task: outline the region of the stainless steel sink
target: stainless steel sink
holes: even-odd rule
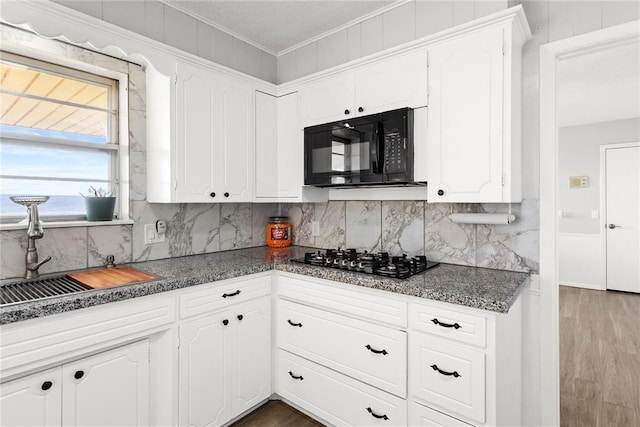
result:
[[[0,305],[4,305],[53,297],[80,292],[91,289],[91,287],[81,284],[71,279],[65,275],[54,276],[30,280],[24,280],[0,285]]]

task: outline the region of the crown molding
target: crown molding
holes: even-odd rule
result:
[[[405,4],[413,2],[415,0],[398,0],[386,6],[371,12],[339,26],[287,48],[277,52],[275,55],[279,57],[303,47],[331,35],[339,32],[347,28],[383,14]]]

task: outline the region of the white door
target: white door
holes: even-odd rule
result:
[[[180,326],[179,375],[179,426],[219,426],[231,419],[231,408],[229,396],[231,372],[230,347],[231,331],[234,319],[229,311],[224,311],[216,314],[188,322]]]
[[[221,182],[222,194],[214,200],[221,202],[251,202],[253,197],[254,149],[255,145],[254,104],[254,89],[243,82],[217,76],[218,90],[217,97],[220,104],[220,118],[216,117],[219,135],[219,139],[215,146],[215,156],[220,159],[214,165],[214,169],[219,168],[222,172]]]
[[[62,397],[61,368],[58,367],[4,383],[0,387],[0,425],[9,427],[32,426],[52,427],[62,425],[61,401]]]
[[[502,202],[503,146],[503,65],[503,29],[496,28],[443,43],[429,49],[429,96],[426,170],[428,175],[428,202]]]
[[[630,146],[621,148],[605,148],[606,212],[605,226],[606,240],[606,285],[607,289],[640,293],[640,146]]]
[[[83,427],[96,426],[120,426],[137,427],[149,425],[149,340],[144,340],[111,350],[67,364],[62,366],[63,386],[63,425]]]
[[[357,71],[355,82],[356,88],[356,114],[360,116],[378,113],[405,107],[417,108],[427,106],[427,50],[422,50],[395,57],[374,64],[368,65]]]
[[[176,127],[175,163],[176,173],[176,202],[188,202],[219,201],[222,196],[222,188],[216,188],[217,181],[215,161],[220,154],[215,151],[214,143],[215,125],[214,117],[218,112],[219,106],[214,103],[214,76],[210,71],[183,63],[178,63],[177,68],[176,95],[176,109],[175,113]]]
[[[278,136],[277,132],[278,118],[278,98],[271,95],[256,91],[255,98],[256,153],[255,194],[256,198],[278,198],[278,192],[279,181],[278,171],[281,169],[291,169],[283,164],[279,165]]]
[[[271,331],[270,297],[268,296],[239,305],[234,308],[232,320],[235,324],[233,352],[231,357],[235,365],[233,370],[234,376],[232,383],[234,389],[232,405],[234,417],[254,406],[271,395],[271,359],[270,355]]]
[[[354,109],[355,96],[354,79],[352,72],[347,71],[304,85],[300,90],[301,121],[304,127],[327,123],[348,118],[354,117],[356,113]]]

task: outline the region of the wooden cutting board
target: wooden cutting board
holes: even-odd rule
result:
[[[112,268],[105,268],[82,272],[70,273],[67,276],[94,289],[129,284],[137,282],[156,279],[157,277],[144,272],[127,267],[116,267]]]

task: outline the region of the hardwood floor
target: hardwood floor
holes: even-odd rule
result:
[[[640,294],[611,291],[600,291],[560,286],[560,397],[561,427],[613,426],[640,427]]]
[[[270,400],[262,406],[243,418],[232,424],[230,427],[323,427],[323,424],[318,422],[286,404],[277,400]]]

